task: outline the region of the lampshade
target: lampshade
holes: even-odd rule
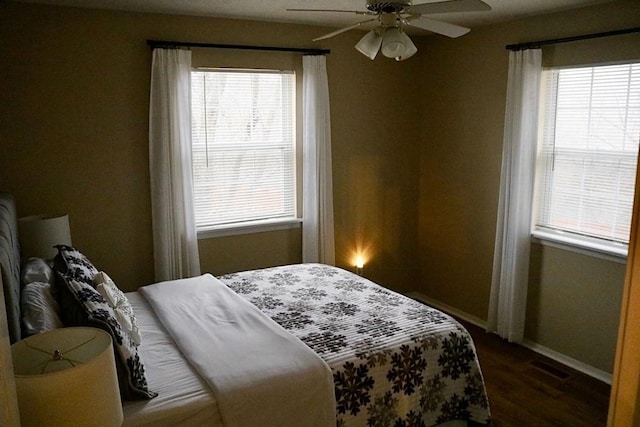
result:
[[[373,60],[376,56],[382,44],[383,38],[375,29],[367,33],[355,46],[356,49],[363,54]]]
[[[23,426],[121,426],[123,415],[111,337],[105,332],[96,328],[75,327],[56,329],[45,333],[34,335],[11,346],[21,424]]]
[[[31,257],[36,257],[50,260],[54,258],[58,251],[53,246],[59,244],[71,245],[71,238],[68,215],[50,217],[43,215],[34,215],[18,219],[21,254],[22,260]]]
[[[395,57],[396,61],[401,61],[407,59],[411,57],[416,54],[418,50],[417,48],[410,38],[403,32],[402,34],[402,38],[404,39],[406,47],[405,51],[400,55]]]
[[[403,34],[398,27],[390,27],[385,29],[383,36],[383,39],[381,51],[383,55],[389,58],[393,58],[400,57],[404,54],[407,47],[406,42],[407,36],[403,37],[402,38]]]

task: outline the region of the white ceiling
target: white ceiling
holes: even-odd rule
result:
[[[302,0],[16,0],[25,2],[105,9],[185,15],[208,16],[307,24],[338,28],[350,25],[363,19],[363,17],[348,13],[312,12],[288,12],[288,8],[357,10],[365,11],[366,0],[318,0],[314,1]],[[613,0],[484,0],[493,10],[485,12],[459,13],[429,15],[430,18],[470,27],[508,21],[524,17],[565,10],[601,3],[606,3]],[[442,0],[414,0],[414,4],[429,3]]]

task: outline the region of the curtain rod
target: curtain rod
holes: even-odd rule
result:
[[[515,51],[536,48],[546,45],[556,44],[575,41],[619,35],[640,32],[640,27],[635,27],[626,29],[610,31],[569,37],[538,41],[507,45],[505,49]]]
[[[157,48],[168,48],[187,47],[210,48],[225,49],[248,50],[267,51],[288,52],[312,55],[326,55],[330,54],[330,50],[326,49],[298,48],[286,47],[264,46],[241,45],[208,43],[190,42],[167,41],[155,40],[147,40],[147,43],[152,49]]]

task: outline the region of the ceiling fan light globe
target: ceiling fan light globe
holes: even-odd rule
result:
[[[403,32],[403,36],[406,37],[406,42],[407,46],[404,53],[403,54],[396,57],[395,56],[396,61],[402,61],[407,59],[411,57],[416,54],[418,50],[417,48],[410,38],[404,33]]]
[[[401,32],[397,27],[392,27],[386,29],[383,35],[382,46],[381,51],[384,56],[390,58],[395,58],[403,55],[407,47],[406,40],[409,38]],[[401,37],[404,35],[406,37]]]
[[[367,57],[372,60],[375,58],[381,46],[383,41],[383,37],[378,34],[375,29],[367,33],[355,46],[357,50]]]

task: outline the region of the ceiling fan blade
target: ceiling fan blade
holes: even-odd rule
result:
[[[469,32],[469,28],[464,27],[423,17],[416,17],[412,19],[407,17],[408,25],[443,35],[452,38],[459,37]]]
[[[408,7],[407,10],[409,13],[430,14],[444,13],[465,12],[487,11],[492,10],[490,6],[481,0],[448,0],[434,3],[428,3],[413,5]]]
[[[298,12],[319,12],[342,13],[351,13],[361,15],[371,15],[375,14],[375,13],[368,11],[345,10],[327,9],[303,9],[293,8],[289,8],[285,10],[287,11]]]
[[[342,33],[356,28],[364,24],[371,22],[376,21],[376,18],[371,18],[373,19],[368,19],[343,28],[337,30],[316,38],[312,41],[317,41],[327,39],[334,36]]]

